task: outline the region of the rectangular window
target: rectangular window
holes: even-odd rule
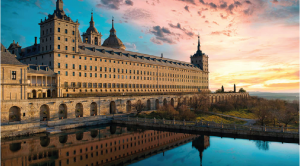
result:
[[[67,34],[68,30],[66,28],[65,30],[65,34]]]
[[[92,70],[92,66],[90,66],[90,70]]]
[[[87,70],[87,66],[85,64],[84,69]]]
[[[65,37],[65,41],[68,41],[67,37],[66,39]]]
[[[65,46],[65,50],[68,50],[68,46]]]
[[[60,32],[60,28],[58,28],[58,32]]]
[[[102,78],[102,74],[100,74],[100,78]]]
[[[68,76],[68,72],[66,70],[65,75]]]
[[[90,73],[90,77],[92,77],[92,73]]]
[[[97,73],[95,73],[95,77],[97,77]]]
[[[60,45],[58,45],[58,49],[60,49]]]
[[[58,71],[58,74],[60,74],[60,71]]]
[[[58,57],[60,57],[60,54],[58,54]]]
[[[12,80],[16,80],[16,71],[12,71]]]
[[[75,47],[72,47],[72,50],[75,51]]]
[[[95,66],[95,71],[97,71],[97,66]]]
[[[66,59],[68,56],[69,55],[65,55]]]
[[[65,65],[67,70],[68,67],[68,64]]]
[[[79,72],[79,77],[81,77],[81,72]]]
[[[75,72],[73,72],[73,76],[75,76]]]
[[[73,69],[75,69],[75,64],[73,64]]]
[[[60,37],[58,37],[58,40],[60,40]]]
[[[72,35],[75,35],[75,31],[72,31]]]
[[[87,77],[87,74],[85,72],[85,77]]]
[[[100,67],[100,71],[102,71],[102,67]]]
[[[81,70],[81,65],[79,65],[79,70]]]

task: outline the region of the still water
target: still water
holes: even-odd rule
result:
[[[229,166],[260,166],[264,165],[279,166],[299,166],[299,145],[294,143],[273,142],[257,140],[237,139],[205,135],[198,135],[180,132],[160,131],[149,129],[127,126],[113,126],[101,126],[86,128],[66,130],[62,133],[49,135],[43,134],[38,134],[33,136],[1,140],[1,166],[8,166],[72,166],[76,165],[83,166],[110,165],[131,165],[136,166],[143,165],[160,165],[164,166],[173,165],[178,165]]]

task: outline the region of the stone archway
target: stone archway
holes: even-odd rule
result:
[[[36,90],[32,90],[32,98],[37,98],[37,91]]]
[[[40,137],[40,145],[43,147],[47,147],[50,143],[50,138],[47,136],[43,136],[45,137]]]
[[[40,109],[40,121],[48,121],[50,119],[50,115],[49,106],[45,104],[41,106]]]
[[[111,101],[110,104],[110,114],[115,114],[116,112],[116,105],[114,101]]]
[[[147,101],[147,110],[151,110],[151,102],[149,98]]]
[[[75,109],[75,116],[78,117],[83,117],[83,107],[82,103],[77,103]]]
[[[14,106],[10,108],[9,111],[9,122],[20,121],[21,121],[21,112],[19,107],[15,106]]]
[[[126,103],[126,111],[127,113],[131,112],[131,101],[129,99]]]
[[[76,133],[76,140],[82,140],[83,138],[83,132],[79,132],[81,133]]]
[[[174,100],[175,99],[171,98],[171,106],[174,107]]]
[[[163,101],[163,106],[166,106],[167,104],[167,102],[166,97]]]
[[[17,143],[11,143],[9,146],[10,151],[12,152],[16,152],[20,150],[21,148],[21,142]]]
[[[97,114],[97,104],[94,102],[92,102],[90,106],[90,116],[96,116]]]
[[[68,138],[68,135],[61,135],[63,136],[59,136],[59,142],[63,144],[67,142]]]
[[[60,104],[59,109],[59,114],[58,112],[59,116],[59,119],[66,119],[67,117],[67,108],[66,104]]]
[[[158,109],[159,109],[159,99],[156,99],[155,104],[155,108]]]

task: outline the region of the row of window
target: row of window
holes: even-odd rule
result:
[[[70,87],[68,82],[63,83],[63,87],[68,88],[152,88],[175,89],[207,89],[207,86],[196,86],[178,85],[163,85],[145,84],[133,84],[115,83],[89,83],[83,82],[84,83],[78,82],[77,81],[77,86],[75,82],[71,82]]]
[[[68,34],[68,29],[65,29],[65,34]],[[59,28],[58,27],[57,32],[61,32],[61,29]],[[43,30],[42,33],[42,35],[45,35],[45,30]],[[50,34],[52,32],[52,28],[50,28],[49,31]],[[72,35],[75,35],[75,31],[72,31]],[[46,36],[48,33],[48,29],[46,29]]]

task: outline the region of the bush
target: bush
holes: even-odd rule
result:
[[[166,106],[160,107],[157,111],[157,112],[161,118],[163,118],[171,120],[176,116],[180,113],[179,112],[175,110],[173,106],[169,105],[164,105]]]
[[[176,119],[190,121],[194,121],[196,118],[196,116],[194,112],[190,111],[190,110],[187,106],[183,105],[184,106],[180,106],[179,109],[179,115],[177,116],[178,118]]]

